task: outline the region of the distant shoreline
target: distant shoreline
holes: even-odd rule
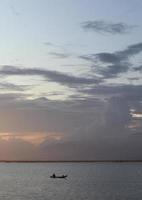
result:
[[[138,162],[142,162],[142,160],[47,160],[49,161],[40,160],[42,161],[38,160],[34,161],[20,160],[0,160],[0,163],[105,163],[103,162],[108,163],[122,163],[135,162],[133,163]]]

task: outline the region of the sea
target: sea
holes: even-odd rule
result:
[[[83,163],[0,163],[0,200],[142,200],[142,163],[127,162],[127,163],[110,163],[105,162],[101,163],[91,163],[85,162]],[[68,174],[68,177],[65,179],[54,179],[49,177],[54,173],[57,175]]]

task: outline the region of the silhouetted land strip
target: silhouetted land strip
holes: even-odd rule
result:
[[[47,160],[40,160],[42,161],[38,160],[32,161],[22,160],[18,161],[20,160],[0,160],[0,163],[103,163],[103,162],[107,163],[105,162],[110,163],[119,163],[134,162],[142,162],[142,160],[51,160],[45,161]]]

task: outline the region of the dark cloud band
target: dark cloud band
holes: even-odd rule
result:
[[[114,34],[125,34],[131,32],[132,29],[136,27],[137,26],[128,25],[124,23],[121,22],[117,23],[108,22],[101,20],[91,20],[93,21],[89,20],[91,21],[86,21],[81,24],[83,29],[89,31],[91,31],[100,33],[104,34],[105,33],[116,35]]]
[[[129,70],[133,68],[133,64],[130,61],[131,58],[136,55],[142,52],[142,43],[138,43],[129,46],[125,49],[121,51],[117,51],[113,53],[105,52],[103,52],[95,54],[84,55],[80,56],[80,58],[91,62],[94,67],[93,67],[97,73],[102,74],[105,79],[108,78],[117,77],[120,73],[124,73],[129,71]],[[135,68],[135,71],[141,70],[141,67],[137,68]]]
[[[17,75],[24,76],[28,75],[33,76],[40,76],[44,78],[48,81],[52,82],[56,82],[65,85],[72,85],[89,84],[95,84],[101,82],[101,80],[97,78],[89,78],[79,77],[55,71],[45,70],[47,69],[35,68],[20,68],[13,66],[3,66],[1,70],[0,69],[0,74],[7,76]]]

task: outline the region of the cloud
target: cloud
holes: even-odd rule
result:
[[[129,33],[137,26],[132,25],[128,25],[125,23],[120,22],[118,23],[107,22],[102,20],[95,20],[93,21],[89,20],[91,21],[86,21],[81,24],[81,25],[84,30],[91,31],[103,34],[106,33],[114,35],[119,34],[124,34]]]
[[[49,47],[57,48],[61,50],[64,50],[64,46],[63,46],[59,44],[57,44],[50,42],[46,41],[48,42],[43,42],[43,44]]]
[[[121,51],[117,51],[113,53],[103,52],[95,54],[84,55],[80,56],[80,58],[91,62],[96,73],[103,75],[104,78],[112,78],[117,77],[120,73],[124,73],[129,71],[129,70],[133,68],[133,64],[130,61],[131,58],[136,55],[142,52],[142,43],[138,43],[129,46],[125,49]],[[140,68],[135,68],[135,71],[139,69],[140,71]]]
[[[101,79],[98,79],[86,77],[78,77],[60,72],[37,68],[21,68],[14,66],[3,66],[0,70],[0,75],[7,76],[40,76],[46,81],[54,82],[72,87],[77,87],[76,93],[75,93],[67,100],[50,100],[44,95],[39,98],[28,99],[26,94],[21,94],[17,89],[17,93],[0,94],[0,133],[12,133],[10,140],[13,145],[12,138],[16,141],[16,145],[24,144],[16,139],[20,139],[28,141],[29,139],[33,141],[32,134],[42,133],[40,136],[45,135],[45,137],[38,147],[32,151],[41,152],[38,158],[47,159],[115,159],[141,157],[139,151],[141,148],[139,140],[135,135],[142,131],[142,124],[141,119],[137,120],[131,114],[131,109],[135,110],[135,113],[142,113],[142,85],[117,85],[119,84],[108,85],[104,84]],[[122,72],[126,72],[134,67],[130,61],[131,58],[141,52],[142,48],[141,42],[127,47],[126,49],[112,53],[103,52],[101,53],[88,55],[84,58],[88,60],[95,65],[96,64],[95,68],[100,67],[97,72],[98,74],[103,76],[104,79],[109,77],[116,76]],[[54,138],[55,134],[59,140],[51,140],[48,136],[51,134]],[[24,133],[29,133],[29,136],[23,136]],[[15,85],[6,85],[12,88]],[[126,152],[126,144],[127,146],[129,152]],[[134,149],[136,153],[132,153]],[[3,83],[4,88],[6,83]],[[129,154],[131,151],[131,157]],[[36,155],[34,158],[37,159]],[[134,143],[132,142],[134,138]]]
[[[66,53],[62,53],[54,52],[50,52],[49,55],[54,56],[52,57],[62,59],[70,57],[71,55]]]
[[[117,51],[113,53],[103,52],[95,54],[92,54],[80,56],[81,59],[82,57],[82,59],[94,62],[99,61],[103,63],[113,63],[111,64],[119,63],[123,61],[126,61],[133,56],[134,56],[141,52],[142,50],[142,43],[138,43],[130,45],[125,49],[120,51]]]
[[[87,93],[93,96],[96,95],[105,96],[106,98],[113,97],[111,96],[116,97],[120,97],[129,101],[140,101],[142,98],[142,85],[125,85],[121,84],[123,85],[100,85],[93,87],[89,89],[84,89],[80,91],[81,93],[81,91],[85,93]]]
[[[108,65],[107,68],[103,68],[98,70],[98,74],[99,73],[104,76],[105,79],[114,78],[117,76],[118,76],[118,74],[127,72],[129,69],[130,65],[128,63],[123,65],[122,64]]]
[[[49,146],[44,144],[44,149],[41,145],[41,149],[45,152],[49,153],[49,156],[51,160],[99,160],[141,160],[142,158],[141,153],[142,149],[141,144],[142,140],[141,137],[118,137],[114,139],[114,138],[109,137],[107,138],[98,138],[93,141],[88,141],[74,142],[76,141],[65,143],[65,142],[53,144]]]
[[[112,53],[102,52],[104,53],[99,53],[94,55],[96,59],[99,59],[97,60],[103,62],[108,63],[116,63],[120,62],[120,57],[115,54],[116,53]]]
[[[132,81],[136,81],[142,79],[139,77],[131,77],[127,79],[132,82]]]
[[[47,46],[54,46],[54,44],[50,42],[44,42],[43,44]]]
[[[38,152],[42,152],[39,158],[48,159],[100,159],[104,158],[109,159],[117,159],[122,157],[126,159],[129,157],[129,153],[125,155],[125,145],[128,144],[129,152],[133,152],[133,149],[137,149],[135,155],[140,156],[138,153],[139,146],[137,146],[137,141],[132,142],[134,133],[141,130],[140,125],[138,130],[131,128],[134,119],[131,114],[131,109],[135,110],[135,113],[142,113],[142,108],[141,104],[142,98],[142,85],[128,85],[98,85],[88,89],[83,89],[79,92],[85,95],[84,99],[74,95],[71,100],[61,101],[50,100],[44,97],[36,99],[27,99],[26,96],[20,96],[20,94],[0,94],[0,135],[6,133],[12,133],[13,137],[11,135],[9,143],[10,146],[10,142],[14,138],[20,147],[20,141],[16,140],[17,138],[30,139],[32,134],[34,135],[40,134],[45,136],[44,140],[38,147]],[[58,136],[62,135],[61,140],[50,140],[49,135],[54,136]],[[26,138],[23,134],[27,133]],[[13,149],[13,146],[8,147]],[[136,120],[140,123],[142,121]],[[25,154],[23,158],[26,158]],[[119,147],[123,146],[123,148]]]
[[[132,113],[132,117],[135,119],[140,120],[142,120],[142,113]]]
[[[0,113],[1,131],[19,131],[21,130],[31,132],[37,131],[40,132],[65,132],[67,131],[78,134],[82,134],[86,129],[86,133],[92,131],[92,135],[94,132],[94,126],[97,134],[99,128],[100,130],[103,126],[109,129],[113,126],[112,120],[119,124],[120,128],[122,127],[118,122],[123,120],[125,116],[125,123],[127,118],[129,122],[129,107],[132,108],[133,107],[137,110],[142,110],[138,105],[140,106],[140,102],[142,99],[142,86],[123,85],[121,86],[105,86],[99,85],[91,89],[85,89],[79,92],[86,94],[86,98],[82,99],[76,98],[76,95],[72,100],[64,101],[51,101],[44,97],[32,100],[26,99],[26,96],[21,96],[18,94],[6,94],[8,95],[1,94],[0,99],[0,103],[1,111]],[[110,123],[106,122],[109,118]],[[4,123],[5,119],[7,123]]]
[[[21,99],[26,98],[26,95],[25,94],[21,94],[20,92],[16,93],[0,93],[0,103],[5,103],[5,105],[9,105],[6,103],[10,103],[11,101],[11,103],[17,101]]]
[[[4,82],[6,83],[0,83],[0,88],[1,90],[5,90],[18,91],[24,91],[29,87],[31,86],[25,85],[17,85],[10,83]]]
[[[136,67],[135,66],[134,71],[137,71],[142,72],[142,64],[141,66]]]
[[[70,86],[79,85],[83,85],[87,84],[91,85],[92,84],[96,84],[102,81],[98,78],[89,78],[79,77],[71,75],[66,74],[61,72],[53,71],[48,70],[39,68],[20,68],[13,66],[3,66],[1,70],[0,69],[0,74],[6,76],[11,76],[15,75],[24,76],[30,75],[28,76],[40,76],[44,78],[48,81],[51,82],[55,82],[61,84]]]
[[[139,53],[142,51],[142,43],[135,43],[137,44],[130,45],[124,50],[122,51],[120,51],[116,54],[120,55],[123,59],[127,58],[126,59]]]
[[[75,100],[76,104],[72,107],[76,110],[77,119],[74,115],[74,120],[78,123],[74,123],[74,127],[70,133],[69,139],[54,143],[48,145],[48,141],[44,141],[41,147],[47,152],[52,155],[52,158],[67,159],[67,160],[74,159],[128,159],[141,158],[141,156],[138,152],[141,147],[139,139],[133,137],[133,130],[130,129],[129,126],[133,121],[130,111],[131,106],[137,108],[140,98],[133,98],[133,96],[137,94],[142,90],[142,86],[122,85],[124,86],[97,86],[97,89],[89,92],[92,94],[92,99],[89,97],[84,100]],[[96,99],[92,100],[94,96],[100,97],[100,101],[96,105]],[[106,100],[101,102],[101,96],[105,96]],[[80,115],[77,114],[85,113],[86,116]],[[142,101],[142,94],[141,99]],[[132,151],[135,150],[135,152]]]
[[[125,49],[121,51],[117,51],[113,53],[105,53],[107,52],[102,53],[94,54],[94,58],[95,57],[100,61],[106,63],[113,63],[111,64],[119,63],[123,61],[128,61],[131,57],[136,55],[142,51],[142,43],[138,43],[136,44],[130,45]]]
[[[22,15],[21,14],[17,9],[13,3],[10,7],[11,11],[12,11],[13,15],[18,16]]]
[[[118,130],[121,129],[125,130],[125,132],[131,132],[131,130],[135,131],[139,127],[137,126],[135,130],[134,130],[130,128],[135,126],[133,126],[134,122],[134,119],[131,113],[131,109],[132,110],[136,111],[133,113],[142,113],[142,107],[141,103],[142,99],[142,85],[99,85],[90,89],[85,89],[82,92],[86,93],[92,96],[92,98],[95,96],[99,99],[104,101],[107,106],[107,115],[106,113],[104,114],[106,123],[105,128],[109,130],[109,132],[115,132],[116,126]],[[142,130],[142,120],[141,122],[140,121],[141,125],[138,126],[141,127],[141,132]],[[130,127],[129,131],[124,128],[125,127]]]
[[[5,160],[12,161],[19,160],[17,161],[24,160],[28,161],[35,160],[42,160],[42,154],[39,148],[36,146],[28,142],[18,139],[12,139],[6,140],[0,139],[0,160]]]

